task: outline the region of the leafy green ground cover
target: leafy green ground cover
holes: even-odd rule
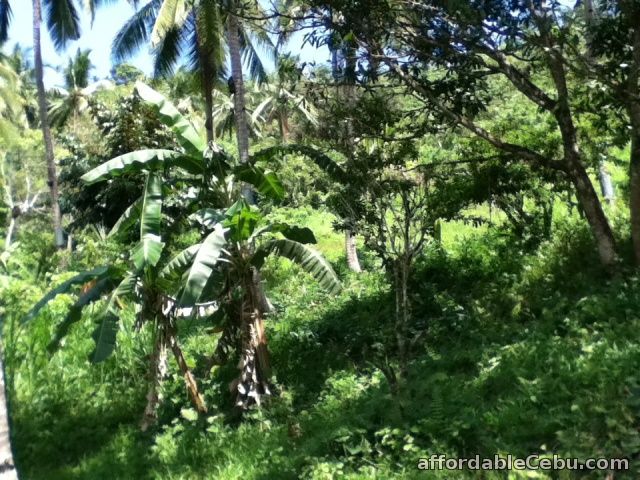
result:
[[[418,355],[412,363],[406,389],[394,398],[377,366],[392,335],[392,300],[385,280],[378,274],[348,275],[341,254],[341,235],[331,231],[331,215],[306,209],[274,212],[273,216],[296,216],[317,232],[321,248],[347,280],[345,290],[336,298],[330,297],[311,281],[286,282],[301,272],[284,260],[269,263],[266,278],[277,312],[267,323],[278,393],[264,409],[251,411],[241,422],[230,411],[226,382],[234,372],[214,371],[202,385],[212,409],[208,417],[199,419],[191,407],[174,364],[165,383],[159,426],[143,434],[138,427],[145,400],[145,333],[133,336],[133,312],[124,320],[116,355],[96,367],[85,360],[92,347],[90,317],[74,329],[61,350],[51,357],[45,349],[54,324],[70,301],[62,296],[32,324],[22,328],[17,323],[19,312],[26,310],[46,287],[45,282],[31,279],[13,283],[4,293],[9,306],[5,323],[7,365],[16,457],[22,476],[32,479],[130,479],[457,478],[506,478],[504,473],[417,472],[417,459],[437,452],[456,456],[554,454],[581,458],[633,456],[640,448],[637,419],[640,414],[640,297],[635,276],[604,277],[598,267],[585,264],[592,246],[582,225],[570,221],[534,253],[521,248],[499,228],[489,227],[482,235],[464,224],[444,225],[444,244],[431,246],[414,279],[415,319],[428,325],[428,335],[418,340]],[[212,341],[198,324],[184,327],[184,348],[192,365]],[[77,260],[78,264],[100,253],[99,240],[87,243]],[[530,472],[520,478],[579,478],[568,472],[557,475]],[[636,478],[640,470],[636,460],[632,471],[615,478]],[[372,272],[376,260],[364,254],[363,265]],[[580,478],[600,478],[601,473],[582,472]]]

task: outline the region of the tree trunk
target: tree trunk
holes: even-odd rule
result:
[[[213,84],[215,76],[215,66],[211,65],[206,50],[209,47],[204,40],[204,36],[198,27],[200,22],[196,22],[196,32],[198,47],[198,53],[200,64],[201,85],[203,97],[205,102],[205,129],[208,143],[214,141],[213,110]]]
[[[5,250],[9,250],[10,245],[11,247],[14,232],[16,225],[16,219],[12,214],[11,219],[6,234],[4,248]]]
[[[282,144],[286,144],[284,130],[283,122],[284,122],[282,114],[279,114],[277,123],[278,123],[279,132],[280,136],[280,140]]]
[[[252,271],[247,277],[243,286],[245,296],[239,309],[240,321],[241,349],[238,367],[240,371],[238,378],[231,383],[230,390],[236,392],[236,406],[244,410],[254,404],[261,405],[261,397],[270,395],[269,381],[270,373],[270,362],[264,325],[263,311],[260,306],[260,291],[255,288],[254,274]]]
[[[630,204],[631,230],[635,260],[637,265],[640,266],[640,85],[640,27],[636,26],[633,33],[633,60],[628,79],[627,92],[625,101],[631,124],[631,146],[629,171],[630,183]],[[627,4],[623,2],[626,15],[631,18],[638,14],[638,9],[627,11]]]
[[[187,364],[182,351],[178,344],[175,334],[173,332],[169,334],[168,341],[180,370],[183,375],[188,392],[192,402],[199,413],[207,413],[207,408],[198,387],[197,382],[193,374]]]
[[[214,131],[213,112],[213,101],[212,86],[206,83],[203,87],[204,91],[205,109],[205,127],[207,138],[207,142],[213,142],[215,139]]]
[[[361,267],[358,259],[357,250],[357,245],[355,239],[355,232],[349,228],[345,232],[345,246],[348,266],[350,270],[357,273],[361,273]],[[348,153],[347,155],[349,162],[353,162],[355,154],[355,146],[354,139],[355,135],[353,125],[353,119],[348,116],[346,125],[347,135],[346,140]],[[355,85],[351,84],[346,84],[342,90],[347,104],[350,110],[353,111],[355,102]],[[347,223],[352,223],[348,218]],[[351,79],[346,80],[351,82]]]
[[[156,332],[156,338],[154,344],[154,350],[150,360],[149,385],[147,396],[147,403],[144,412],[140,427],[143,432],[147,430],[157,422],[157,410],[159,403],[159,388],[167,372],[167,354],[166,343],[163,332],[158,329]]]
[[[584,167],[580,164],[575,165],[573,161],[569,168],[569,173],[573,184],[576,189],[576,193],[579,203],[583,210],[585,217],[591,228],[591,231],[596,242],[601,264],[606,268],[610,269],[614,267],[616,259],[615,243],[613,233],[603,210],[602,205]]]
[[[347,261],[348,266],[351,271],[359,273],[361,272],[361,268],[358,257],[355,236],[351,229],[347,229],[345,232],[345,246]]]
[[[569,95],[564,64],[558,53],[554,49],[554,45],[549,41],[550,52],[547,58],[550,71],[558,95],[557,102],[553,111],[561,134],[563,145],[563,155],[567,173],[576,190],[577,198],[589,224],[596,243],[601,264],[608,269],[613,268],[616,260],[616,256],[614,236],[594,187],[589,178],[579,150],[576,130],[569,103]]]
[[[40,0],[33,0],[33,16],[34,62],[37,91],[39,114],[46,156],[48,183],[51,199],[52,217],[56,248],[64,248],[64,242],[59,201],[58,183],[53,144],[48,118],[47,107],[43,77],[43,64],[41,48],[41,25],[42,21]]]
[[[289,120],[287,116],[287,112],[284,111],[279,113],[279,126],[281,141],[283,144],[287,144],[289,140],[289,133],[290,129],[289,124]]]
[[[234,115],[236,126],[236,134],[238,146],[239,158],[241,163],[247,163],[249,158],[249,133],[246,115],[245,87],[244,83],[243,74],[240,41],[240,25],[236,16],[234,15],[235,3],[231,1],[231,5],[227,20],[227,32],[232,76],[235,90],[233,95],[234,107]]]
[[[237,17],[233,14],[236,7],[235,2],[230,2],[230,10],[227,20],[227,33],[232,75],[235,91],[233,95],[234,107],[234,117],[236,125],[236,134],[238,149],[240,163],[248,163],[249,159],[249,134],[246,111],[245,88],[243,75],[241,51],[239,33],[240,35],[240,25]],[[255,286],[259,294],[261,301],[261,307],[263,312],[270,312],[272,307],[263,290],[259,273],[254,274]],[[254,193],[250,186],[244,185],[242,189],[243,195],[251,205],[255,203],[255,198]]]
[[[11,447],[8,410],[7,406],[4,370],[4,365],[2,357],[2,353],[0,350],[0,480],[18,480],[17,472],[14,463]]]
[[[394,271],[396,296],[396,309],[395,330],[399,367],[398,372],[398,376],[401,383],[406,378],[408,370],[408,352],[407,345],[409,314],[408,284],[410,259],[402,257],[395,261]]]
[[[231,1],[229,7],[230,10],[227,19],[227,34],[232,76],[235,91],[233,95],[234,113],[239,160],[242,165],[249,162],[249,132],[246,111],[245,88],[243,74],[240,40],[240,24],[237,17],[234,14],[236,6],[235,2]],[[252,188],[245,184],[242,188],[242,193],[246,200],[251,204],[255,204],[256,199]]]
[[[631,230],[635,260],[636,264],[640,267],[640,102],[634,105],[630,103],[628,107],[632,121],[631,146],[629,170],[630,210]]]

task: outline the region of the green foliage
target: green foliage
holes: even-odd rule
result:
[[[244,302],[253,302],[252,311],[259,312],[261,308],[254,302],[258,295],[252,279],[267,255],[274,253],[298,262],[318,280],[320,284],[333,291],[339,290],[340,284],[330,265],[319,254],[296,240],[316,241],[309,229],[282,224],[255,229],[264,218],[259,209],[246,201],[238,185],[243,181],[255,186],[260,193],[275,199],[283,197],[282,187],[275,174],[252,165],[230,166],[222,149],[211,143],[206,150],[190,124],[164,96],[144,85],[138,84],[136,88],[158,111],[164,122],[173,128],[186,153],[168,150],[143,150],[117,157],[83,175],[82,180],[91,184],[132,171],[148,173],[143,196],[127,209],[113,230],[119,232],[133,225],[133,215],[138,215],[140,227],[139,240],[129,253],[133,269],[123,280],[121,271],[108,268],[86,272],[57,287],[44,297],[28,315],[30,320],[53,298],[81,281],[94,280],[71,308],[70,313],[59,325],[53,344],[54,349],[69,331],[69,327],[81,319],[82,309],[112,289],[111,297],[92,335],[96,346],[89,358],[95,363],[102,362],[114,351],[117,337],[119,315],[124,308],[121,296],[133,299],[139,311],[138,320],[140,324],[151,323],[154,329],[155,351],[160,352],[163,344],[169,344],[186,379],[190,395],[200,413],[206,412],[206,407],[178,344],[175,321],[180,308],[190,309],[192,318],[199,315],[200,304],[214,301],[217,316],[226,314],[230,320],[223,330],[223,337],[238,335],[243,345],[242,356],[249,355],[260,360],[258,378],[263,391],[253,395],[259,404],[259,395],[268,393],[267,378],[269,367],[263,342],[258,343],[245,325]],[[196,245],[168,261],[166,245],[172,243],[175,233],[167,224],[180,226],[180,218],[195,209],[196,215],[190,216],[210,232],[200,231],[204,238]],[[183,180],[175,178],[175,170],[186,165],[195,166],[196,181],[205,187],[205,192],[184,192]],[[254,244],[262,234],[282,233],[288,239],[270,242],[263,250],[254,251]],[[226,202],[214,205],[224,212],[211,226],[205,220],[216,218],[208,207],[211,198],[226,198]],[[253,386],[244,376],[237,383],[241,396]],[[159,372],[160,353],[155,353],[151,358],[153,372]],[[218,187],[218,196],[207,191],[210,187]],[[174,209],[163,214],[164,203]],[[218,181],[217,175],[225,179],[224,183]],[[247,366],[252,360],[240,362]],[[182,276],[176,273],[186,269]],[[239,300],[240,310],[235,310]]]
[[[201,137],[197,133],[193,127],[166,98],[141,82],[137,82],[135,87],[138,94],[144,101],[154,106],[163,123],[173,131],[181,145],[187,153],[196,155],[204,150],[205,144]]]
[[[462,456],[469,450],[489,456],[497,452],[526,455],[533,451],[564,456],[624,456],[636,450],[635,392],[638,368],[636,311],[640,303],[632,276],[611,280],[602,279],[599,269],[585,269],[583,259],[591,249],[588,234],[577,218],[557,217],[556,238],[530,255],[494,228],[481,235],[466,226],[464,243],[451,239],[444,249],[430,250],[411,280],[421,292],[414,305],[416,322],[428,321],[429,332],[410,368],[411,387],[399,400],[390,396],[386,382],[372,363],[393,340],[391,299],[384,279],[376,272],[350,278],[342,293],[331,300],[314,282],[300,281],[298,268],[273,258],[265,264],[265,276],[278,309],[275,322],[268,323],[275,374],[282,393],[258,413],[251,414],[239,425],[225,421],[226,411],[216,409],[207,418],[195,420],[188,410],[180,376],[171,376],[164,390],[169,394],[165,420],[149,439],[136,431],[144,394],[135,378],[145,370],[137,354],[145,349],[145,336],[123,343],[127,330],[119,332],[118,363],[109,358],[98,371],[84,365],[93,345],[81,342],[91,325],[78,325],[42,376],[38,375],[33,353],[26,362],[26,351],[44,352],[50,336],[36,337],[50,319],[61,318],[67,307],[59,303],[45,316],[28,325],[9,370],[17,369],[14,426],[19,465],[29,478],[92,478],[111,475],[174,478],[230,478],[268,474],[274,478],[331,478],[412,478],[417,459],[436,452]],[[13,309],[34,301],[39,293],[16,285],[1,298]],[[284,218],[331,224],[330,217],[283,210]],[[216,396],[228,387],[214,376],[209,395]],[[54,435],[67,435],[68,443],[50,442]],[[127,313],[120,328],[128,329],[133,320]],[[200,332],[192,340],[195,344],[209,340]],[[339,251],[342,245],[319,242]],[[635,473],[619,473],[621,478],[634,478]],[[445,230],[461,227],[446,223],[441,227]],[[476,478],[470,473],[460,472],[460,478]]]
[[[274,240],[266,243],[259,248],[254,255],[253,263],[258,269],[263,265],[265,256],[272,254],[287,258],[295,262],[314,277],[322,287],[326,288],[328,291],[336,293],[341,289],[340,281],[328,263],[319,253],[299,242],[285,238],[287,239]]]
[[[95,349],[90,355],[91,362],[98,363],[107,359],[114,351],[116,344],[116,338],[118,330],[118,314],[110,310],[108,310],[102,317],[92,336],[95,343]]]
[[[85,283],[92,280],[98,279],[102,280],[111,276],[118,272],[118,270],[111,267],[105,267],[98,267],[90,271],[82,272],[59,285],[59,286],[52,290],[39,301],[33,307],[26,315],[24,319],[25,322],[32,320],[47,303],[58,295],[69,292],[74,286]]]
[[[144,169],[149,170],[157,170],[163,168],[167,165],[180,158],[181,153],[169,150],[158,150],[140,150],[119,156],[95,168],[81,177],[81,180],[88,184],[99,182],[111,177],[133,172],[139,172]]]
[[[237,12],[209,0],[142,4],[115,40],[117,58],[152,40],[158,73],[168,73],[189,47],[189,64],[169,83],[154,80],[158,92],[140,82],[140,71],[122,64],[112,74],[124,86],[86,98],[90,114],[57,131],[64,210],[76,238],[69,252],[52,250],[44,201],[32,214],[22,214],[23,198],[46,188],[40,137],[28,128],[29,72],[19,57],[0,63],[0,108],[23,135],[13,137],[2,165],[0,217],[18,221],[14,244],[0,254],[0,326],[14,449],[20,477],[38,479],[148,478],[391,479],[424,477],[416,470],[417,460],[437,453],[460,457],[496,455],[630,458],[631,471],[614,473],[617,480],[640,476],[640,297],[637,271],[621,263],[613,276],[594,263],[594,240],[570,184],[575,169],[559,166],[569,148],[565,114],[575,123],[580,158],[573,167],[592,170],[607,159],[621,200],[604,208],[614,227],[623,261],[630,257],[628,146],[624,99],[612,85],[633,78],[632,15],[610,2],[595,2],[602,15],[589,36],[580,8],[551,2],[547,25],[527,5],[446,3],[331,2],[298,4],[279,23],[305,17],[314,25],[304,40],[332,51],[331,72],[282,57],[271,86],[248,85],[253,102],[246,106],[257,138],[267,138],[276,120],[282,145],[258,144],[246,165],[201,135],[203,101],[192,96],[220,87],[228,15],[238,13],[241,47],[256,79],[265,77],[254,46],[270,42],[259,19],[263,9],[252,1]],[[75,2],[44,2],[57,44],[78,35]],[[88,53],[80,51],[65,73],[68,86],[87,88]],[[348,271],[341,230],[355,231],[364,273]],[[570,478],[574,472],[484,472],[481,478]],[[155,393],[160,400],[157,423],[143,433],[139,429],[142,408]],[[220,118],[213,125],[233,127],[232,98],[218,92]],[[431,472],[431,478],[479,478],[477,471]],[[8,26],[8,2],[0,0],[0,39]],[[195,378],[209,411],[201,409],[190,385]],[[556,55],[569,88],[564,93],[557,69],[549,76]],[[580,478],[601,478],[609,472],[581,471]],[[266,312],[260,281],[274,309]],[[160,361],[165,346],[176,358]],[[86,2],[92,16],[99,1]],[[148,388],[159,374],[155,392]]]
[[[114,81],[118,84],[128,84],[133,83],[137,81],[143,80],[145,76],[143,71],[133,65],[126,63],[122,63],[115,66],[111,71],[111,75]]]
[[[163,200],[162,191],[162,175],[151,171],[148,175],[140,213],[140,240],[132,252],[132,256],[134,264],[139,271],[148,266],[154,266],[159,262],[164,244],[161,240],[161,227],[162,217],[161,213]]]
[[[107,160],[139,150],[154,150],[171,148],[176,142],[170,130],[163,125],[153,107],[146,104],[136,95],[126,95],[118,97],[113,108],[103,104],[96,105],[93,109],[96,125],[91,136],[84,138],[76,132],[68,137],[59,138],[69,152],[68,156],[61,160],[60,178],[62,191],[61,206],[64,213],[70,213],[74,219],[73,226],[81,227],[91,224],[103,224],[109,228],[113,226],[129,205],[142,195],[143,176],[135,170],[123,175],[118,182],[98,183],[88,186],[80,180],[83,175],[102,164]]]
[[[55,335],[51,343],[48,347],[50,351],[55,351],[59,346],[60,341],[68,334],[70,327],[81,319],[82,311],[85,307],[91,303],[98,301],[104,293],[112,290],[118,279],[108,276],[97,281],[94,279],[95,283],[87,290],[81,294],[76,302],[70,307],[69,312],[60,324],[57,325]]]
[[[225,230],[221,224],[217,224],[212,231],[203,241],[194,255],[190,266],[186,274],[184,285],[178,304],[182,306],[189,306],[205,300],[201,298],[204,290],[213,275],[214,268],[219,260],[223,253],[223,248],[226,242],[225,237]]]
[[[345,171],[340,165],[323,152],[315,148],[304,145],[293,144],[291,145],[285,145],[269,147],[255,152],[252,156],[252,161],[257,162],[263,161],[267,162],[277,158],[279,155],[292,154],[298,154],[304,156],[317,165],[320,169],[324,171],[334,180],[340,182],[344,182],[347,180]]]
[[[280,182],[277,175],[272,171],[263,171],[255,166],[245,165],[241,165],[234,170],[235,175],[239,181],[243,181],[255,186],[259,193],[269,198],[276,200],[281,200],[284,196],[284,188]]]

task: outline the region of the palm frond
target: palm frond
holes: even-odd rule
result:
[[[89,82],[89,75],[93,67],[90,57],[91,50],[89,49],[81,50],[79,47],[74,57],[70,59],[67,66],[63,72],[63,76],[65,83],[66,89],[80,88],[84,88],[88,86]]]
[[[109,357],[114,350],[117,336],[119,315],[118,306],[123,298],[134,294],[138,280],[137,276],[131,274],[124,278],[111,295],[101,319],[92,335],[96,346],[89,356],[91,363],[98,363],[103,361]]]
[[[117,268],[110,266],[101,266],[89,271],[85,271],[80,273],[59,285],[59,286],[50,291],[39,301],[31,309],[25,316],[22,321],[24,324],[34,318],[47,303],[60,294],[68,293],[73,287],[80,284],[84,284],[94,279],[98,280],[115,276],[120,274],[120,272]]]
[[[261,162],[269,162],[281,155],[292,154],[297,154],[305,156],[338,182],[343,183],[347,181],[347,174],[340,164],[336,162],[323,152],[311,146],[299,144],[289,144],[287,145],[279,145],[265,148],[254,153],[251,158],[252,163]]]
[[[8,31],[9,27],[12,17],[12,11],[10,3],[10,0],[0,0],[0,44],[4,42],[8,39]]]
[[[73,107],[72,102],[67,101],[68,97],[61,96],[53,99],[50,103],[48,113],[51,126],[56,127],[62,127],[69,119],[73,112]]]
[[[112,57],[115,62],[120,62],[125,60],[134,54],[144,45],[148,43],[150,31],[155,21],[162,0],[151,0],[139,10],[138,9],[117,33],[112,44]]]
[[[320,285],[331,293],[338,293],[341,289],[341,283],[330,264],[327,261],[319,252],[299,242],[284,238],[286,239],[271,240],[260,246],[256,251],[252,260],[253,265],[258,269],[262,267],[267,256],[274,254],[282,257],[287,258],[300,266],[308,273],[312,275]]]
[[[120,235],[130,230],[139,220],[142,209],[142,205],[144,198],[141,196],[129,206],[112,227],[108,234],[110,236]]]
[[[207,236],[194,256],[190,267],[186,276],[186,280],[177,305],[184,307],[193,306],[197,303],[202,300],[202,296],[208,283],[212,277],[214,269],[224,252],[223,248],[226,243],[225,235],[226,231],[221,224],[217,224],[214,228],[213,232]]]
[[[173,30],[181,30],[188,15],[190,9],[187,0],[163,0],[156,17],[151,34],[151,47],[156,48],[165,41],[165,37]]]
[[[169,77],[174,73],[174,69],[180,58],[182,53],[182,47],[183,33],[179,28],[175,27],[165,32],[160,42],[154,47],[154,77]]]
[[[190,18],[191,23],[190,40],[189,65],[195,71],[200,71],[202,80],[208,80],[203,87],[208,88],[218,80],[225,78],[227,73],[226,69],[224,45],[225,38],[222,17],[217,0],[201,0]]]
[[[46,15],[46,21],[49,33],[56,49],[61,51],[69,41],[76,40],[80,37],[80,24],[79,15],[73,0],[43,0],[43,4]]]
[[[132,252],[132,256],[135,267],[140,270],[148,266],[155,266],[159,261],[164,245],[160,238],[161,229],[163,196],[162,195],[162,187],[163,181],[161,176],[156,172],[149,172],[146,185],[141,209],[140,226],[140,241],[134,248]]]
[[[84,0],[84,6],[85,10],[89,13],[91,20],[91,24],[93,25],[95,18],[96,11],[99,7],[115,3],[119,0]]]
[[[95,282],[93,286],[79,296],[78,300],[71,306],[67,314],[61,323],[57,325],[54,335],[54,337],[48,346],[48,350],[52,352],[58,349],[61,341],[68,333],[72,325],[80,321],[84,307],[99,300],[105,293],[114,289],[122,279],[116,276],[103,278]]]
[[[268,82],[268,75],[261,58],[257,51],[256,46],[260,46],[265,52],[269,53],[271,49],[275,50],[275,47],[267,42],[259,36],[249,32],[245,29],[241,29],[239,33],[240,45],[242,50],[243,60],[251,79],[255,80],[259,84]]]

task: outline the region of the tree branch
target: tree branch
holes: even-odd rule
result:
[[[513,154],[534,165],[539,165],[565,171],[565,167],[563,163],[553,160],[523,146],[505,142],[492,134],[475,123],[468,117],[454,112],[441,101],[431,92],[402,71],[393,61],[387,58],[385,62],[403,81],[403,82],[417,93],[424,97],[444,115],[457,124],[462,126],[500,150]]]

